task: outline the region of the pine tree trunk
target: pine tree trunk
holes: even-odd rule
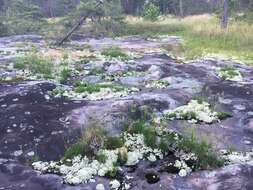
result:
[[[184,17],[183,4],[183,0],[179,0],[179,5],[180,17],[183,18]]]
[[[228,25],[229,10],[229,0],[224,0],[223,3],[223,11],[221,19],[221,28],[226,29]]]
[[[90,16],[91,12],[87,12],[87,14],[82,17],[81,18],[75,26],[56,44],[59,46],[61,46],[75,31],[79,29],[79,27],[83,24],[87,17],[88,18]],[[97,9],[102,3],[103,5],[103,1],[102,0],[98,0],[100,1],[96,4],[95,9]]]

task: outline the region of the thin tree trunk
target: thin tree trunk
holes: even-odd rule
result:
[[[179,5],[180,17],[183,18],[184,16],[183,4],[183,0],[179,0]]]
[[[223,11],[221,19],[221,28],[226,29],[228,25],[229,10],[229,0],[224,0],[223,3]]]
[[[91,12],[87,12],[87,14],[85,16],[81,17],[81,18],[75,26],[56,44],[59,46],[60,46],[72,35],[74,31],[78,30],[79,28],[83,23],[86,19],[86,18],[90,16]],[[103,1],[101,0],[96,4],[95,9],[97,9],[102,3],[103,5]]]

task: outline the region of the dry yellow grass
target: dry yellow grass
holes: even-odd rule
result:
[[[126,20],[128,24],[126,34],[130,35],[135,34],[150,36],[165,34],[170,35],[177,35],[182,37],[185,41],[184,48],[184,52],[180,52],[180,54],[189,59],[207,55],[223,55],[224,57],[241,59],[242,60],[249,63],[253,63],[253,25],[245,22],[237,22],[230,20],[228,28],[224,30],[220,26],[219,19],[214,15],[205,14],[203,15],[189,16],[182,19],[177,18],[172,16],[164,16],[159,19],[159,21],[154,22],[146,21],[139,17],[134,17],[128,16]]]

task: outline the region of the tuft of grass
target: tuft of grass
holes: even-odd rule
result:
[[[65,68],[61,71],[60,76],[60,83],[62,84],[66,84],[68,79],[71,75],[71,70],[66,68]]]
[[[198,103],[201,104],[205,102],[208,102],[208,98],[204,96],[197,96],[193,97],[193,100],[197,100]]]
[[[125,142],[121,139],[123,138],[117,137],[107,137],[106,142],[105,140],[105,145],[106,149],[112,150],[123,147],[124,143]]]
[[[111,84],[93,84],[85,82],[77,81],[75,84],[75,86],[74,91],[78,93],[80,93],[87,92],[91,94],[91,93],[98,92],[103,88],[110,88],[114,90],[115,91],[120,91],[124,90],[124,87],[118,86]]]
[[[157,136],[156,132],[154,128],[146,124],[147,123],[143,120],[139,120],[134,122],[125,129],[128,132],[134,134],[132,133],[139,134],[143,134],[144,138],[144,141],[146,145],[152,148],[156,148],[157,146]]]
[[[233,67],[227,66],[226,66],[222,68],[221,67],[220,72],[225,74],[222,75],[225,75],[221,78],[225,79],[228,78],[232,78],[237,76],[240,75],[240,72]]]
[[[99,155],[99,150],[105,147],[106,134],[105,131],[100,127],[94,124],[90,127],[89,127],[83,132],[82,136],[78,141],[78,142],[72,145],[66,150],[62,159],[64,161],[68,160],[66,159],[71,159],[79,155],[84,156],[88,156],[89,158],[93,158],[95,157],[101,161],[105,160],[104,156],[100,154]]]
[[[121,164],[119,165],[124,165],[127,161],[128,157],[127,153],[127,149],[124,147],[123,147],[119,149],[119,151],[117,163]]]
[[[197,157],[197,161],[195,164],[195,169],[207,169],[220,167],[224,165],[225,161],[219,158],[212,148],[212,146],[202,139],[199,143],[194,132],[192,132],[191,136],[183,136],[180,141],[178,146],[179,148],[180,149],[186,151],[184,152],[189,152],[194,153]]]
[[[104,73],[105,71],[104,72],[103,68],[99,68],[95,67],[96,68],[92,68],[89,73],[89,75],[99,75]]]
[[[125,59],[129,56],[120,48],[115,46],[111,46],[113,47],[108,47],[104,49],[103,50],[101,53],[103,55],[107,57],[114,58],[120,58]]]
[[[107,159],[107,156],[103,154],[97,154],[96,156],[96,160],[100,162],[101,163],[105,163]]]
[[[168,153],[172,151],[173,145],[174,143],[175,145],[175,134],[173,133],[169,133],[161,137],[159,142],[158,147],[163,153],[167,153],[166,152]]]
[[[156,148],[157,146],[157,135],[155,129],[152,127],[147,127],[143,132],[144,137],[144,141],[146,145],[152,148]]]
[[[72,159],[77,156],[79,155],[84,156],[85,154],[85,148],[83,144],[79,142],[78,143],[71,145],[65,152],[63,158],[63,160]]]
[[[101,149],[105,147],[105,143],[107,135],[106,134],[105,130],[95,124],[94,125],[88,128],[84,131],[82,136],[80,140],[80,141],[83,145],[85,147],[86,155],[90,157],[94,157],[98,152]]]
[[[111,178],[114,178],[118,175],[119,169],[116,163],[115,162],[113,169],[109,171],[106,175],[107,176]]]
[[[220,119],[219,120],[227,119],[226,118],[232,117],[232,114],[225,112],[217,112],[218,115],[216,116]]]
[[[17,57],[17,58],[14,63],[14,68],[19,69],[26,69],[30,71],[34,74],[41,74],[45,76],[43,77],[47,77],[50,78],[52,74],[53,70],[53,63],[51,59],[44,57],[44,56],[37,53],[30,53],[23,56]]]

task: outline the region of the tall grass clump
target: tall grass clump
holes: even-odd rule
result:
[[[24,55],[16,58],[16,59],[14,62],[14,68],[22,70],[28,70],[33,74],[40,74],[47,78],[52,76],[53,68],[53,63],[51,59],[44,56],[38,53],[31,53]]]

